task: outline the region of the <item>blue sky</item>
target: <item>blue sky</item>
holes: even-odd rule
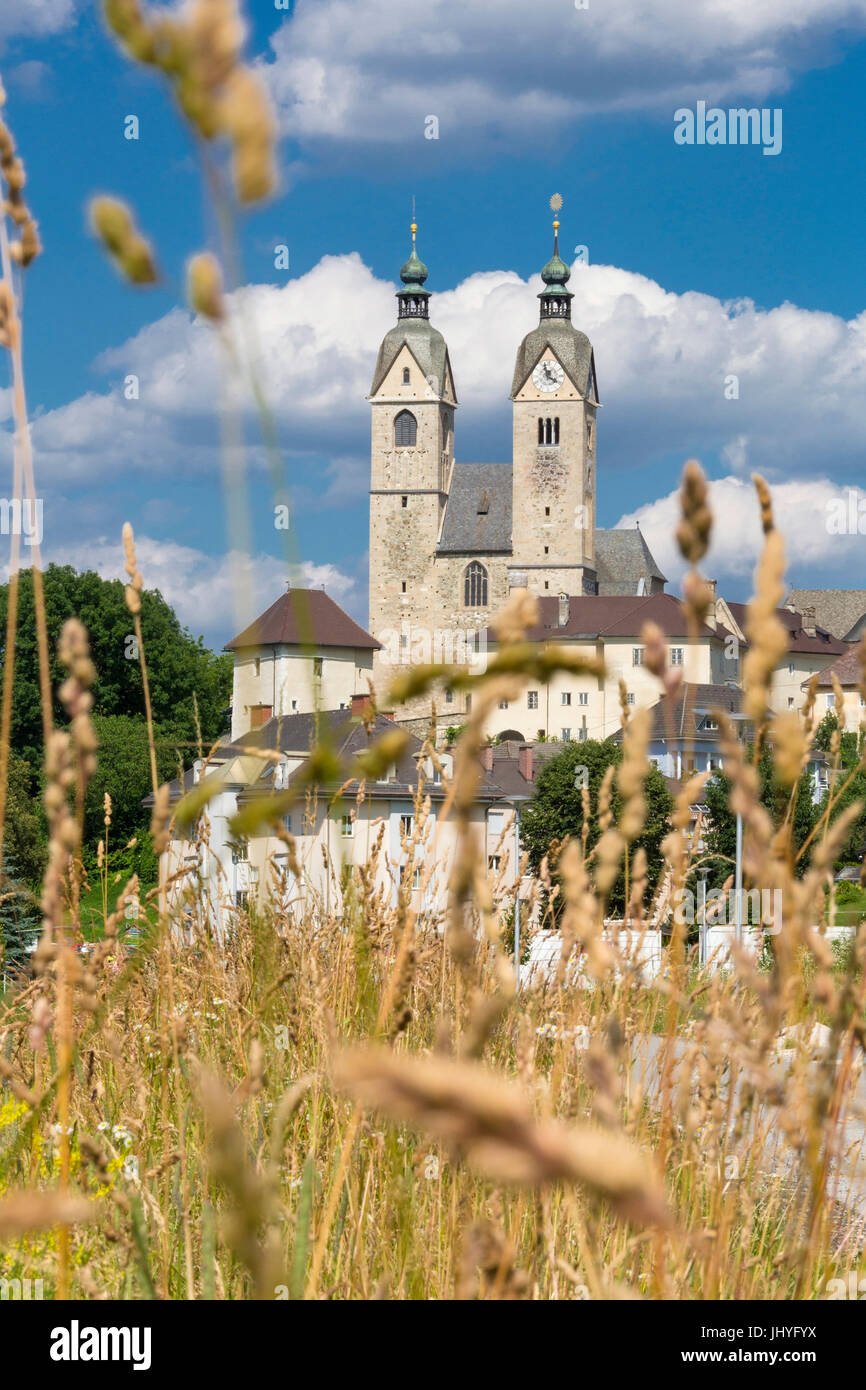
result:
[[[580,11],[568,0],[536,10],[512,0],[406,7],[395,0],[300,0],[291,16],[259,0],[249,13],[248,55],[269,85],[281,123],[282,192],[243,222],[244,313],[261,341],[260,371],[272,398],[294,522],[293,544],[308,577],[366,620],[368,389],[378,340],[394,318],[393,283],[408,249],[409,204],[415,195],[434,320],[449,338],[459,397],[457,460],[496,460],[510,457],[510,379],[518,340],[537,320],[537,273],[550,253],[550,194],[562,193],[563,252],[587,245],[590,266],[574,268],[574,320],[594,338],[603,408],[599,429],[599,523],[640,522],[675,585],[677,564],[667,540],[682,461],[696,455],[716,482],[717,543],[709,563],[730,598],[746,596],[757,538],[747,478],[754,467],[771,477],[790,542],[789,580],[798,585],[866,586],[862,536],[829,536],[822,516],[830,499],[864,483],[866,343],[861,217],[866,35],[866,1],[694,0],[624,0]],[[120,525],[134,522],[146,582],[159,584],[193,630],[220,646],[246,612],[275,598],[284,574],[269,477],[249,418],[250,587],[233,583],[220,468],[213,342],[182,306],[184,259],[213,240],[194,149],[160,82],[131,65],[102,30],[97,5],[69,0],[0,0],[0,70],[46,251],[25,280],[26,366],[47,557],[121,573]],[[155,245],[165,280],[154,290],[132,291],[117,280],[86,229],[87,197],[106,190],[129,199]],[[673,141],[674,110],[697,104],[782,109],[783,147],[775,158],[754,145],[680,146]],[[140,375],[141,399],[125,403],[122,382],[130,371]],[[289,246],[290,272],[274,270],[274,246]],[[123,139],[124,117],[139,116],[141,139]],[[738,400],[723,397],[728,373],[739,376]],[[438,117],[439,139],[424,139],[425,116]]]

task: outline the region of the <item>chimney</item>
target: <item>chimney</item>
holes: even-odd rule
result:
[[[493,745],[491,744],[481,748],[480,759],[481,765],[485,772],[492,773],[493,768],[494,750]]]
[[[558,624],[560,628],[566,627],[568,623],[570,615],[570,602],[569,597],[565,594],[560,594],[558,602]]]
[[[362,717],[369,712],[371,702],[369,693],[356,694],[351,697],[351,712],[352,716]]]
[[[528,588],[528,576],[527,572],[518,570],[509,570],[508,574],[509,590],[522,589]]]
[[[813,605],[810,607],[804,607],[801,611],[801,618],[802,628],[806,635],[813,637],[816,635],[816,611]]]
[[[526,744],[521,744],[518,750],[518,766],[521,776],[528,782],[532,782],[533,776],[533,749],[532,745]]]
[[[717,580],[704,580],[708,601],[708,605],[707,614],[705,620],[706,625],[715,631],[717,625],[717,615],[716,611],[717,597]]]

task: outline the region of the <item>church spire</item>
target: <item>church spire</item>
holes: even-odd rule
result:
[[[554,247],[553,256],[544,267],[541,273],[546,288],[539,294],[540,304],[540,320],[551,319],[559,319],[570,320],[572,294],[566,287],[571,273],[568,266],[559,256],[558,237],[560,225],[558,213],[562,205],[562,197],[556,193],[549,202],[554,214],[553,228],[554,232]]]
[[[400,277],[403,287],[398,293],[399,318],[429,318],[429,292],[423,287],[429,275],[427,268],[417,254],[416,240],[418,227],[415,220],[413,207],[413,220],[411,224],[412,246],[410,257],[400,270]]]

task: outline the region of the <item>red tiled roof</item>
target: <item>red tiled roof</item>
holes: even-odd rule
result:
[[[315,647],[338,647],[378,649],[381,645],[321,589],[293,589],[283,594],[257,619],[246,629],[226,644],[225,650],[268,645],[307,645]]]
[[[689,637],[688,623],[682,603],[675,596],[665,593],[643,596],[570,596],[568,620],[563,626],[559,626],[559,600],[557,596],[543,596],[539,598],[541,623],[527,634],[528,640],[537,641],[584,637],[639,637],[643,623],[650,621],[658,625],[667,637]],[[713,629],[703,623],[698,630],[698,636],[725,638],[728,632],[723,628]],[[495,642],[494,634],[488,632],[488,640]]]
[[[822,628],[816,626],[815,635],[807,634],[802,626],[802,615],[787,608],[777,608],[776,616],[789,631],[788,652],[832,656],[843,654],[848,650],[848,644],[834,637]],[[729,602],[728,606],[733,616],[741,628],[745,631],[747,604]]]

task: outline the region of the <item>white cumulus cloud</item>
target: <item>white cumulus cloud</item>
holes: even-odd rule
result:
[[[423,147],[425,118],[433,114],[439,119],[439,148],[456,158],[476,145],[528,144],[555,133],[560,139],[579,118],[600,112],[669,111],[702,97],[712,103],[744,98],[760,101],[787,88],[793,73],[830,59],[841,36],[861,34],[866,23],[865,0],[689,0],[610,0],[580,8],[565,0],[552,7],[527,5],[524,0],[485,0],[485,4],[457,4],[452,0],[425,0],[424,5],[407,5],[400,0],[298,0],[294,15],[275,32],[265,67],[285,132],[303,147]]]

